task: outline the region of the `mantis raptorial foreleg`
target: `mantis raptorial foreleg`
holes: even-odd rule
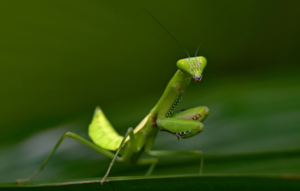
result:
[[[197,107],[189,109],[182,111],[179,112],[173,115],[172,118],[180,118],[185,119],[196,120],[200,122],[204,121],[207,116],[208,112],[209,114],[209,109],[207,107],[203,106],[198,106],[200,107]]]

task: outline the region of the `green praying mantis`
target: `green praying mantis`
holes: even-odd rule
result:
[[[154,158],[140,159],[141,154],[144,152],[151,156],[157,157],[162,156],[193,155],[200,157],[200,168],[199,173],[202,173],[203,163],[203,154],[200,150],[180,151],[151,151],[152,147],[159,131],[164,131],[176,136],[179,139],[186,139],[194,136],[201,132],[204,128],[203,121],[209,114],[209,108],[205,106],[201,106],[186,110],[173,114],[174,109],[180,101],[187,87],[190,83],[192,79],[196,82],[201,81],[203,72],[207,63],[206,57],[200,56],[190,57],[188,53],[188,58],[179,60],[176,65],[178,69],[168,84],[162,96],[158,102],[144,119],[139,123],[135,129],[129,127],[125,136],[120,136],[114,129],[100,108],[96,108],[93,118],[88,131],[92,142],[72,132],[66,132],[59,140],[51,152],[36,172],[28,178],[16,180],[16,184],[32,180],[45,166],[65,138],[69,137],[76,140],[97,151],[112,160],[105,175],[101,181],[102,185],[105,181],[115,161],[122,162],[130,160],[132,164],[141,165],[151,165],[145,175],[150,175],[158,162],[158,159]],[[148,12],[179,45],[181,46],[175,38]],[[199,46],[196,52],[197,53]]]

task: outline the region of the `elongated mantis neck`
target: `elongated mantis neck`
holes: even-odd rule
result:
[[[190,77],[179,70],[177,70],[177,71],[168,84],[162,96],[158,102],[155,106],[151,111],[150,113],[154,115],[157,119],[161,118],[170,117],[170,116],[178,103],[181,99],[186,88],[189,84],[191,80],[191,77]]]

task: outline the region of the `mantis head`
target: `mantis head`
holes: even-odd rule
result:
[[[201,56],[197,57],[194,57],[190,58],[182,59],[177,62],[177,65],[178,69],[189,76],[194,79],[195,82],[197,82],[201,81],[202,77],[202,73],[207,63],[207,61],[205,57]]]

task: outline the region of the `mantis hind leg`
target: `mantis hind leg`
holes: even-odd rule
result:
[[[59,140],[51,152],[38,169],[33,175],[28,178],[24,179],[19,179],[14,182],[19,183],[29,181],[33,179],[45,166],[49,160],[53,155],[60,145],[64,139],[64,138],[69,137],[74,139],[97,151],[105,156],[109,158],[114,158],[114,156],[117,160],[118,161],[122,161],[122,158],[118,157],[116,157],[114,153],[103,148],[84,138],[74,133],[70,132],[67,132],[63,134],[63,135]]]

